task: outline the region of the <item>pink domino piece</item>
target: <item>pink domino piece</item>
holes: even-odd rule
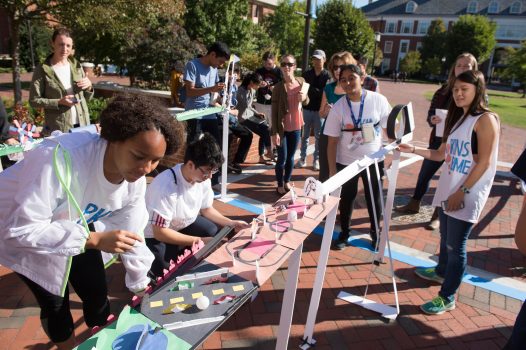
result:
[[[163,281],[163,277],[157,277],[156,279],[156,283],[159,284]]]
[[[150,285],[145,289],[145,294],[148,294],[152,292],[153,287]]]
[[[92,337],[94,335],[101,330],[101,327],[97,326],[95,326],[91,328],[91,333]]]
[[[107,319],[107,323],[106,323],[107,325],[113,322],[113,320],[114,322],[116,318],[114,314],[110,314]]]
[[[163,277],[167,276],[169,272],[169,270],[165,269],[163,269]]]
[[[141,301],[141,298],[136,295],[135,294],[132,298],[131,305],[133,307],[137,306]]]

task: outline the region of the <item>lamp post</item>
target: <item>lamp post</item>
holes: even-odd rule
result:
[[[375,64],[376,54],[377,44],[380,42],[381,38],[381,34],[380,32],[376,32],[374,38],[374,44],[373,59],[372,61],[370,75],[373,75]]]

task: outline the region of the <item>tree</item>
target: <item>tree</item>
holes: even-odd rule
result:
[[[441,18],[432,21],[429,28],[427,33],[424,37],[422,43],[422,48],[420,49],[422,61],[426,62],[432,59],[440,59],[446,55],[446,43],[447,33],[446,28]]]
[[[268,30],[270,38],[272,39],[280,54],[291,54],[296,58],[299,67],[303,51],[303,47],[305,20],[303,16],[296,14],[296,12],[305,12],[305,2],[296,0],[292,1],[281,0],[273,14],[268,15],[261,24]]]
[[[264,45],[268,45],[268,35],[265,39],[265,33],[258,28],[251,20],[246,17],[249,12],[248,0],[242,0],[214,1],[216,0],[186,0],[186,11],[184,15],[184,26],[190,38],[201,41],[207,46],[216,41],[221,41],[227,44],[233,52],[240,54],[241,52],[257,50],[262,44],[256,40],[262,40]]]
[[[442,64],[441,59],[437,57],[432,57],[434,58],[430,58],[423,62],[422,67],[423,72],[430,75],[435,76],[439,76],[442,71]]]
[[[523,41],[521,47],[518,49],[511,49],[509,58],[507,60],[507,66],[504,71],[504,76],[519,81],[521,84],[523,89],[523,93],[522,97],[525,98],[526,96],[526,41]]]
[[[351,52],[355,57],[366,56],[371,60],[373,55],[374,43],[374,33],[363,13],[352,5],[352,1],[348,0],[329,0],[318,8],[317,19],[317,24],[315,36],[315,43],[316,47],[324,50],[329,57],[336,52],[346,50]]]
[[[33,57],[35,66],[44,60],[50,52],[50,47],[49,43],[52,31],[43,21],[38,19],[39,20],[26,21],[20,28],[20,65],[29,71],[33,69],[33,63],[31,51],[31,42],[33,47]],[[31,39],[30,36],[29,28],[31,28]]]
[[[487,60],[490,56],[496,44],[495,34],[496,30],[496,23],[489,20],[487,17],[479,15],[462,15],[459,19],[453,26],[447,37],[446,64],[451,64],[459,54],[466,52],[473,54],[477,59],[480,64]]]
[[[410,76],[415,73],[421,70],[421,56],[419,51],[411,51],[407,53],[407,54],[400,62],[400,71],[404,71],[405,72]]]
[[[123,50],[123,55],[127,57],[127,61],[126,66],[134,82],[136,77],[145,82],[148,87],[159,87],[159,83],[165,87],[169,80],[169,74],[173,66],[183,67],[186,62],[193,58],[199,53],[203,53],[205,49],[204,45],[190,39],[184,28],[170,18],[166,17],[161,17],[147,25],[144,29],[130,37],[127,47]]]

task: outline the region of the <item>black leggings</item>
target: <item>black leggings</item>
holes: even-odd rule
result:
[[[73,257],[69,278],[69,282],[73,287],[75,291],[82,301],[83,311],[85,322],[89,327],[104,326],[110,313],[110,305],[107,296],[107,289],[105,271],[103,262],[100,250],[88,249],[83,253]],[[64,297],[54,295],[26,277],[20,274],[18,274],[34,295],[41,309],[40,317],[43,329],[48,336],[54,343],[63,342],[70,338],[74,330],[74,325],[72,316],[70,311],[69,296],[69,288],[67,287],[65,291]]]
[[[175,261],[180,252],[181,247],[176,245],[163,243],[154,238],[145,238],[146,244],[153,254],[155,258],[154,262],[152,263],[151,272],[156,276],[163,276],[163,269],[169,269],[170,259]],[[218,233],[219,229],[217,225],[208,219],[200,215],[199,214],[193,223],[178,231],[184,234],[200,237],[213,237]]]
[[[354,203],[358,190],[358,182],[359,178],[362,178],[369,217],[370,217],[371,227],[371,232],[378,232],[379,225],[382,208],[380,199],[381,193],[379,189],[375,165],[373,163],[369,168],[370,174],[370,178],[373,194],[371,195],[369,187],[369,182],[367,178],[367,174],[365,169],[360,173],[356,175],[344,184],[342,186],[340,203],[339,203],[341,231],[340,240],[347,239],[350,233],[350,222],[352,215]],[[383,176],[383,168],[384,164],[382,160],[378,165],[380,173],[380,184],[381,182],[381,176]],[[374,220],[373,201],[374,201],[376,212],[377,224],[375,225]],[[336,166],[339,172],[347,166],[337,163]]]

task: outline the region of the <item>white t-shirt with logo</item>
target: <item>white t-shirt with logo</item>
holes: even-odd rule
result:
[[[188,226],[194,222],[202,209],[210,208],[213,204],[214,195],[211,186],[211,181],[208,179],[200,183],[190,184],[183,176],[181,170],[183,164],[178,164],[173,168],[178,182],[176,184],[172,171],[169,169],[156,176],[152,183],[148,187],[146,193],[146,201],[149,217],[149,223],[145,230],[145,237],[150,238],[154,238],[152,225],[171,229],[178,231]]]
[[[69,63],[65,65],[53,65],[52,67],[54,71],[57,75],[65,90],[67,95],[74,95],[73,86],[72,88],[71,67]],[[76,106],[71,106],[71,121],[72,125],[79,124],[79,120],[76,108]]]
[[[391,111],[391,107],[385,96],[378,93],[364,90],[366,94],[364,100],[364,104],[361,122],[361,126],[366,123],[379,124],[375,127],[374,140],[364,144],[361,135],[361,131],[342,131],[342,129],[350,129],[354,128],[347,97],[345,96],[339,99],[333,106],[325,122],[324,134],[328,136],[339,138],[338,146],[336,154],[336,162],[343,165],[349,165],[355,161],[363,158],[363,156],[368,155],[377,151],[382,147],[382,137],[381,128],[387,128],[387,119]],[[355,118],[358,119],[361,102],[351,102]]]

